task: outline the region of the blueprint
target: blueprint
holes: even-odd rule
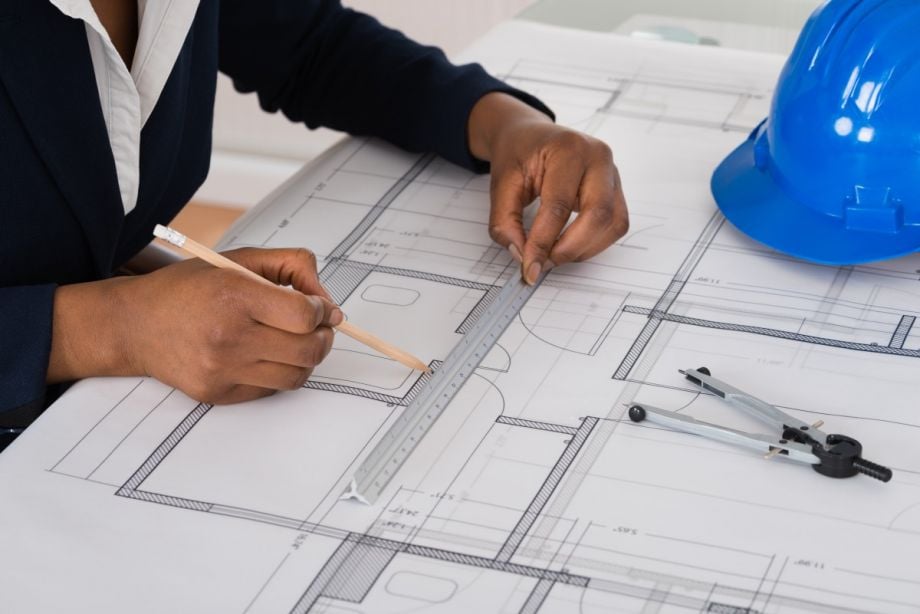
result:
[[[915,406],[920,386],[920,257],[842,269],[796,262],[746,239],[721,217],[708,190],[710,171],[766,114],[782,57],[640,41],[513,22],[494,30],[464,56],[545,100],[565,123],[610,143],[623,179],[632,219],[629,235],[594,260],[553,270],[373,506],[340,499],[355,470],[428,378],[338,335],[333,351],[304,389],[245,404],[212,408],[148,378],[88,380],[75,386],[0,457],[0,608],[4,612],[205,612],[238,613],[476,612],[529,613],[573,612],[771,614],[875,612],[889,614],[920,613],[920,413]],[[322,280],[352,321],[438,366],[516,269],[507,252],[488,240],[488,181],[429,155],[410,154],[373,140],[347,139],[301,171],[240,221],[224,239],[222,248],[306,246],[317,252]],[[805,466],[627,419],[627,405],[640,401],[742,430],[758,431],[761,425],[683,380],[677,369],[701,367],[801,419],[862,440],[868,458],[893,468],[893,481],[824,478]]]

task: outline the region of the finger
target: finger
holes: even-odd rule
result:
[[[261,249],[245,248],[224,253],[224,255],[274,283],[284,286],[291,286],[303,294],[317,295],[332,301],[332,298],[319,280],[316,257],[313,252],[305,248]]]
[[[341,323],[344,317],[340,309],[326,298],[302,293],[288,288],[273,287],[250,280],[239,280],[239,291],[248,315],[256,322],[291,333],[304,335],[313,331],[320,326],[335,326]]]
[[[249,401],[273,395],[277,391],[273,389],[242,385],[235,385],[217,395],[212,398],[202,401],[216,405],[226,405]]]
[[[334,339],[334,332],[330,327],[320,326],[311,333],[304,335],[299,335],[276,329],[261,326],[247,341],[247,346],[257,348],[252,355],[259,360],[281,363],[304,368],[317,366],[324,360],[331,350]]]
[[[273,390],[295,390],[301,388],[307,381],[312,373],[312,367],[296,367],[291,365],[266,361],[261,361],[251,365],[237,375],[236,379],[241,385]]]
[[[583,178],[579,198],[580,212],[576,219],[561,235],[550,253],[550,260],[557,265],[572,261],[581,261],[590,258],[604,250],[628,231],[628,214],[625,199],[616,168],[610,160],[591,165]]]
[[[541,202],[525,244],[523,255],[523,267],[524,279],[529,283],[535,283],[540,274],[557,263],[548,262],[551,251],[577,203],[579,190],[584,171],[584,164],[573,155],[565,155],[560,152],[547,159],[547,164],[542,183]]]
[[[534,198],[533,190],[526,185],[526,181],[522,172],[499,172],[493,173],[491,185],[491,206],[490,210],[489,231],[491,238],[497,243],[508,249],[515,261],[522,262],[522,254],[526,239],[523,224],[523,210]]]

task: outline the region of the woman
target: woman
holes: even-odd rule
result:
[[[11,436],[27,425],[54,396],[54,385],[93,375],[151,375],[201,400],[229,404],[300,386],[330,350],[333,326],[343,317],[319,284],[313,256],[304,250],[238,250],[227,255],[279,284],[290,284],[302,293],[273,291],[238,274],[191,260],[136,277],[111,277],[149,242],[153,225],[170,221],[204,180],[208,168],[216,73],[226,72],[242,92],[257,92],[262,107],[302,123],[381,137],[412,151],[433,151],[461,166],[493,174],[490,235],[519,261],[529,282],[551,266],[594,256],[627,231],[626,207],[611,154],[602,142],[555,125],[541,102],[488,76],[478,65],[452,66],[438,49],[422,46],[331,0],[5,0],[0,5],[0,306],[0,424]],[[543,201],[528,235],[521,225],[522,209],[539,195]],[[563,232],[572,210],[582,214]]]

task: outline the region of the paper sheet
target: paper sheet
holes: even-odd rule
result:
[[[841,269],[797,263],[741,237],[717,212],[707,186],[711,170],[766,113],[781,57],[637,41],[513,22],[486,36],[467,56],[545,100],[565,123],[607,141],[615,151],[631,212],[632,229],[626,239],[591,262],[555,269],[374,507],[339,501],[352,472],[424,381],[407,369],[339,336],[332,354],[304,389],[248,404],[211,408],[147,378],[109,379],[80,382],[0,457],[0,598],[3,612],[626,612],[815,613],[819,612],[920,612],[920,419],[915,406],[919,385],[920,258]],[[487,239],[488,181],[433,158],[358,139],[346,141],[285,184],[230,232],[223,247],[308,245],[319,255],[323,280],[354,321],[430,360],[442,360],[514,268],[508,254]],[[761,425],[687,384],[676,369],[706,365],[716,375],[800,417],[862,440],[868,458],[894,468],[893,482],[827,479],[802,466],[683,434],[627,421],[624,405],[638,400],[749,431]]]

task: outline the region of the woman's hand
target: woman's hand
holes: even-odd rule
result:
[[[532,284],[542,272],[566,262],[585,260],[604,250],[628,231],[628,214],[618,172],[609,149],[602,141],[555,124],[544,114],[511,96],[503,93],[490,93],[478,101],[470,115],[468,128],[470,151],[478,158],[492,163],[490,234],[495,241],[508,248],[513,258],[521,263],[524,280]],[[542,201],[528,235],[522,222],[524,208],[538,197]],[[575,221],[565,229],[572,212],[580,212]]]
[[[265,396],[276,390],[299,389],[331,349],[334,326],[342,322],[342,312],[332,303],[318,280],[315,258],[308,250],[286,249],[271,250],[243,249],[224,253],[228,257],[279,285],[273,288],[232,270],[219,269],[196,259],[169,266],[148,275],[60,287],[55,296],[52,350],[48,374],[49,383],[103,375],[150,375],[203,402],[232,403]]]

